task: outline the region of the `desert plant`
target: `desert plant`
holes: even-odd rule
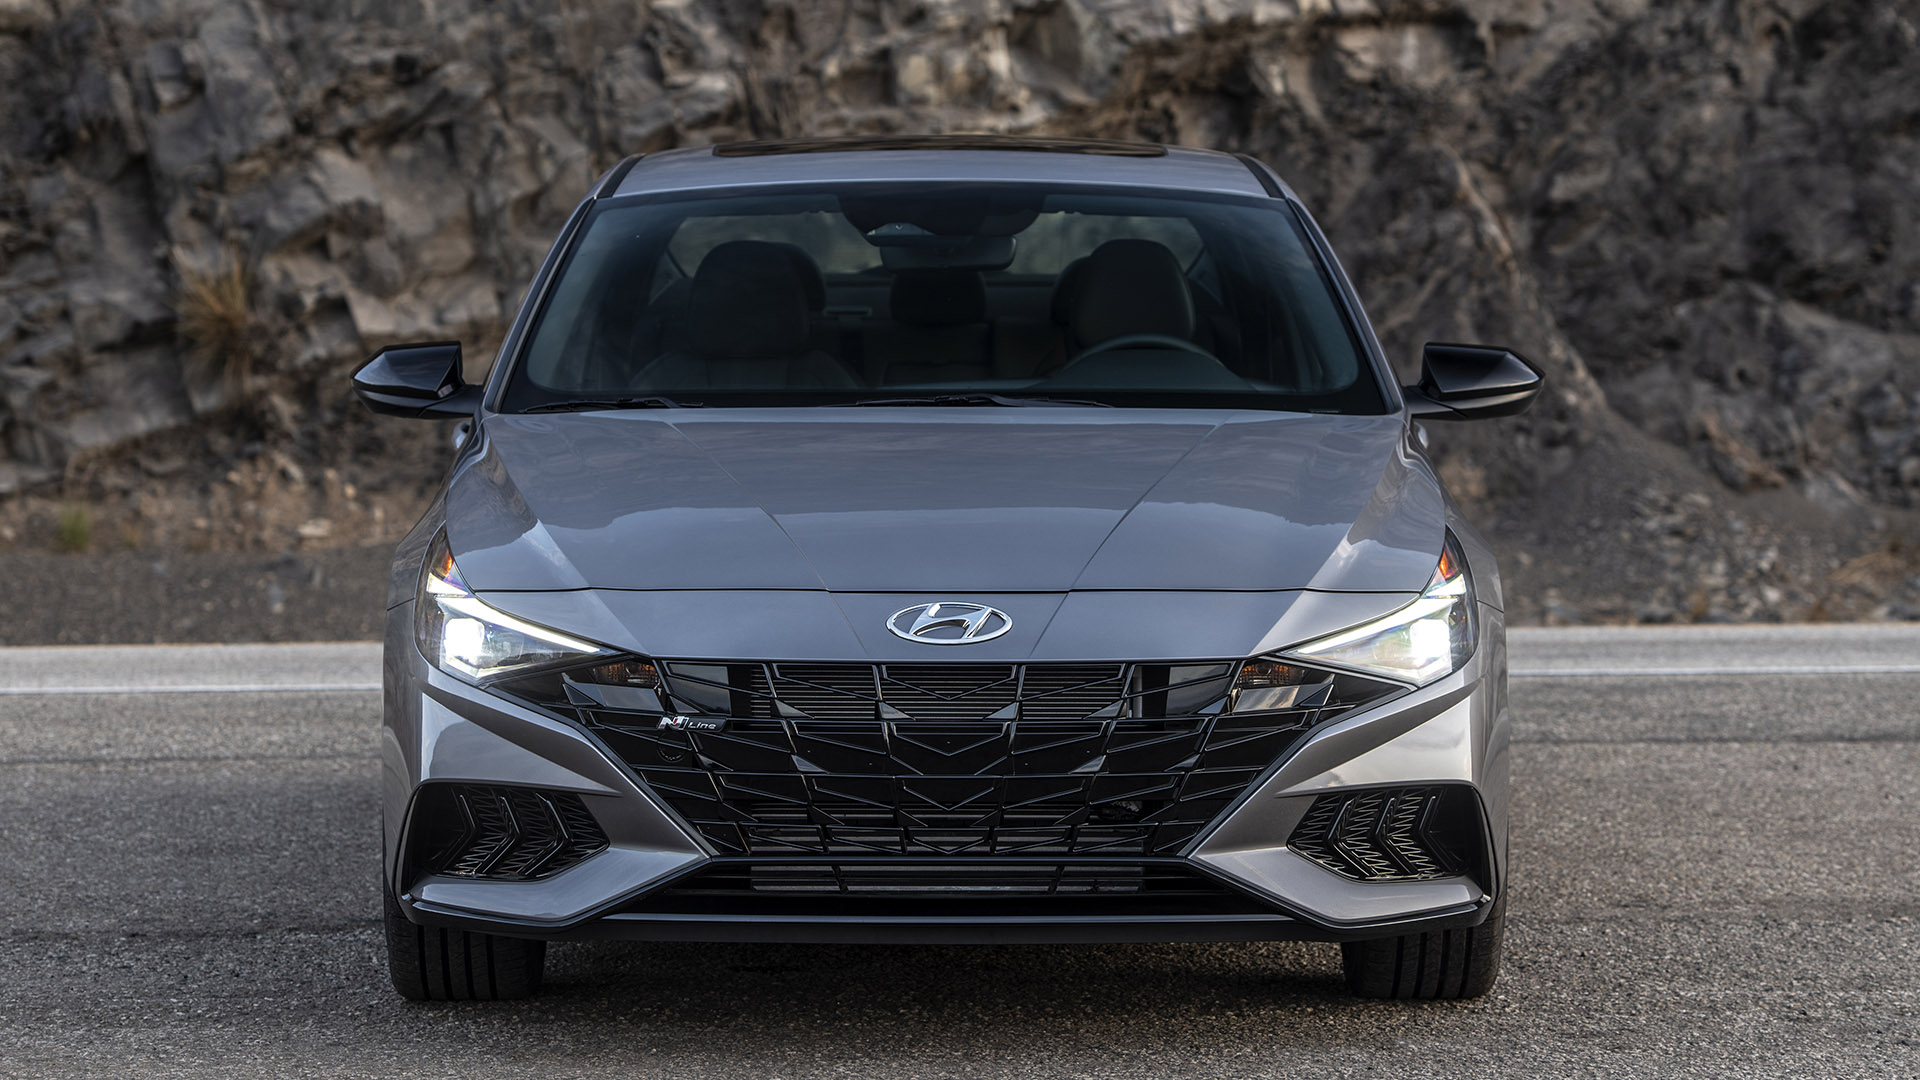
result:
[[[86,551],[91,545],[93,524],[91,514],[84,507],[68,505],[61,508],[57,515],[54,542],[55,550],[66,553],[76,553]]]
[[[188,345],[190,359],[206,377],[237,386],[244,385],[253,372],[258,356],[256,327],[251,304],[252,272],[237,251],[230,251],[222,263],[209,271],[183,266],[179,267],[180,287],[176,301],[177,330]]]

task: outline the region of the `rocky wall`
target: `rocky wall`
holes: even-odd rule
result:
[[[1897,577],[1920,477],[1920,12],[1870,0],[1164,0],[869,0],[837,3],[410,0],[0,0],[0,492],[57,489],[83,462],[154,434],[222,423],[259,394],[317,393],[378,343],[424,336],[494,341],[557,226],[594,176],[626,153],[767,134],[982,130],[1104,134],[1252,151],[1277,166],[1322,218],[1394,356],[1411,374],[1422,340],[1489,340],[1513,345],[1549,371],[1551,398],[1520,422],[1434,433],[1455,490],[1505,530],[1642,572],[1633,595],[1588,602],[1740,616],[1808,610],[1819,590],[1790,581],[1777,601],[1758,591],[1762,548],[1785,545],[1828,570],[1864,550],[1891,549]],[[251,381],[193,356],[180,318],[191,283],[239,266],[245,273]],[[1687,507],[1706,499],[1681,547],[1728,564],[1726,592],[1688,599],[1689,555],[1668,566],[1637,538]]]

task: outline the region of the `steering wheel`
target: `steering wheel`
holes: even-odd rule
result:
[[[1140,346],[1150,346],[1176,349],[1219,362],[1215,355],[1191,341],[1172,335],[1145,333],[1135,333],[1116,336],[1084,349],[1059,370],[1064,371],[1099,353]]]

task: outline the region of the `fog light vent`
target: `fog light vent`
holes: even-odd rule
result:
[[[522,880],[551,876],[608,847],[607,837],[577,794],[528,788],[439,783],[423,787],[416,806],[417,851],[424,853],[420,869],[430,873],[489,879]]]
[[[1365,881],[1426,880],[1476,872],[1483,863],[1479,807],[1470,790],[1460,785],[1379,789],[1324,795],[1316,799],[1287,842],[1294,851],[1345,877]]]

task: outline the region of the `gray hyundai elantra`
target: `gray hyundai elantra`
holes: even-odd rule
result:
[[[1315,940],[1341,943],[1350,988],[1369,997],[1452,998],[1484,994],[1498,971],[1506,883],[1510,724],[1501,586],[1492,552],[1435,479],[1421,424],[1518,413],[1540,389],[1539,374],[1504,348],[1429,343],[1418,384],[1400,387],[1325,237],[1280,177],[1247,156],[1087,140],[953,136],[747,142],[628,158],[598,181],[559,233],[482,386],[464,383],[458,343],[391,346],[355,375],[355,391],[377,412],[459,421],[448,479],[393,561],[384,651],[383,891],[392,980],[411,999],[496,999],[536,990],[548,939],[949,943]]]

